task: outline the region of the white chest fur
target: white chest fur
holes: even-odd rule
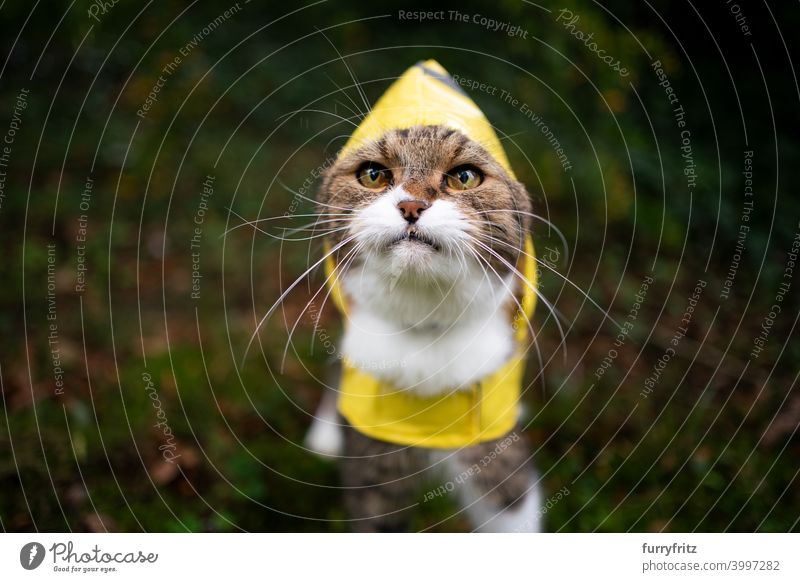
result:
[[[433,280],[406,274],[399,276],[393,275],[391,263],[377,264],[373,261],[349,272],[344,281],[344,288],[351,302],[342,349],[343,354],[357,367],[400,388],[406,388],[424,396],[430,396],[456,388],[465,388],[501,367],[513,355],[514,343],[512,327],[505,307],[511,300],[512,280],[500,281],[493,273],[488,275],[474,264],[465,266],[457,277]]]

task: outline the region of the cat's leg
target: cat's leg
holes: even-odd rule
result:
[[[538,476],[530,459],[530,448],[524,436],[516,431],[503,438],[459,450],[448,458],[449,477],[453,483],[453,490],[456,494],[475,531],[488,532],[541,532],[541,508],[542,498]]]
[[[314,453],[324,457],[337,457],[341,455],[344,447],[344,433],[337,407],[338,394],[334,389],[326,388],[311,425],[305,438],[305,446]]]
[[[340,462],[345,502],[350,518],[352,530],[359,532],[392,532],[408,530],[410,514],[416,504],[415,499],[419,482],[420,450],[392,444],[370,438],[346,425],[344,429],[344,455]]]
[[[341,456],[344,445],[344,433],[341,418],[337,410],[339,377],[341,373],[341,363],[337,360],[330,367],[328,375],[328,384],[324,387],[323,395],[312,422],[304,440],[305,447],[320,456],[328,458]]]

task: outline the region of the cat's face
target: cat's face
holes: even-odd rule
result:
[[[456,273],[466,264],[490,266],[499,273],[506,273],[518,262],[529,226],[530,201],[524,187],[506,173],[482,147],[459,132],[442,126],[418,126],[406,129],[387,132],[383,137],[341,158],[326,173],[318,198],[321,217],[331,229],[330,242],[341,247],[337,250],[338,262],[378,261],[391,266],[393,273],[438,276]]]

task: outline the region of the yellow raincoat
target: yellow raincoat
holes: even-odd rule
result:
[[[516,314],[514,321],[517,350],[510,360],[498,370],[471,386],[452,390],[437,397],[420,397],[407,389],[390,385],[357,368],[345,359],[339,390],[338,409],[353,427],[371,437],[396,444],[434,448],[457,448],[499,438],[513,429],[518,417],[518,403],[523,379],[525,348],[529,320],[535,308],[536,273],[533,244],[528,236],[525,247],[526,255],[517,267],[531,285],[523,285],[522,310]],[[412,66],[389,87],[347,142],[339,155],[345,155],[382,136],[386,131],[418,125],[443,125],[459,130],[485,148],[510,176],[514,176],[504,150],[491,125],[476,104],[460,90],[444,68],[432,59]],[[334,258],[328,257],[325,265],[334,303],[346,318],[347,300],[336,278]]]

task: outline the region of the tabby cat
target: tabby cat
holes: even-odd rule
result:
[[[531,205],[526,189],[482,145],[456,129],[442,125],[417,125],[387,132],[340,157],[326,173],[317,197],[321,223],[327,227],[328,283],[345,311],[345,332],[341,344],[344,367],[340,392],[345,384],[358,390],[368,383],[378,392],[394,392],[388,402],[403,409],[395,438],[381,434],[386,412],[351,395],[349,406],[334,389],[324,399],[308,437],[308,447],[320,452],[339,455],[346,502],[355,531],[407,531],[414,507],[444,493],[454,496],[475,531],[538,531],[541,497],[528,443],[517,427],[519,378],[510,410],[494,411],[512,422],[500,433],[462,445],[448,446],[447,434],[491,425],[490,409],[469,398],[495,398],[491,391],[505,389],[506,375],[521,375],[522,366],[511,366],[529,346],[520,344],[520,327],[531,330],[527,316],[520,317],[526,297],[536,292],[525,265],[534,259],[529,246]],[[436,417],[443,427],[430,432],[431,410],[462,410],[443,402],[456,397],[471,403],[451,419]],[[417,429],[432,436],[414,440]],[[486,379],[499,376],[503,376],[487,388]],[[404,409],[411,401],[421,403],[417,408]]]

